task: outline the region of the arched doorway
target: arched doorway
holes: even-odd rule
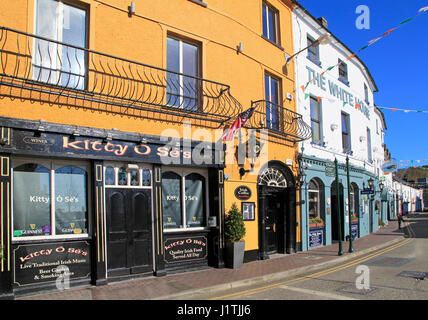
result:
[[[259,174],[258,181],[259,241],[259,247],[260,259],[269,259],[269,254],[280,253],[294,253],[296,249],[296,191],[294,177],[290,169],[279,161],[270,161],[268,165],[261,169]]]
[[[339,240],[339,216],[340,218],[340,226],[341,240],[344,240],[344,190],[343,185],[339,182],[339,192],[337,192],[336,179],[331,185],[331,228],[332,240]],[[338,205],[338,197],[339,199],[339,208]],[[340,215],[338,214],[340,210]]]

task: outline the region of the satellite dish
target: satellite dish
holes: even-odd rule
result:
[[[391,160],[384,163],[381,168],[382,168],[383,172],[388,173],[394,172],[396,171],[398,167],[398,163],[396,161],[392,160]]]

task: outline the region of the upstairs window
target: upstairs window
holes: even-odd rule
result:
[[[364,84],[364,89],[365,101],[368,105],[369,103],[369,99],[368,88],[366,84]]]
[[[312,138],[312,142],[316,143],[317,144],[321,144],[322,142],[322,135],[321,112],[321,108],[320,103],[316,98],[312,97],[310,99],[310,114],[311,118]]]
[[[278,106],[280,101],[280,80],[274,77],[269,74],[265,74],[265,89],[266,111],[266,120],[267,128],[279,130],[280,129],[279,122],[279,110]]]
[[[346,84],[349,84],[348,77],[348,73],[347,64],[342,61],[340,59],[338,60],[339,64],[339,80],[340,80]]]
[[[319,46],[313,38],[308,35],[307,38],[308,54],[308,58],[312,61],[318,64],[320,64],[319,50]],[[315,46],[314,44],[315,42]]]
[[[343,113],[341,114],[342,134],[342,142],[343,152],[350,152],[351,150],[350,128],[349,114]]]
[[[270,41],[274,43],[279,45],[279,28],[278,15],[279,17],[278,11],[263,1],[262,8],[263,30],[263,36]]]
[[[65,44],[61,44],[36,38],[35,37],[33,52],[33,80],[75,89],[85,89],[86,62],[85,51],[79,48],[87,48],[87,13],[86,9],[69,4],[61,0],[57,1],[53,0],[36,0],[35,13],[35,35]]]
[[[200,50],[198,45],[173,37],[167,37],[167,93],[167,105],[171,106],[195,111],[199,109],[200,73]]]
[[[373,162],[372,156],[371,137],[371,133],[369,128],[367,128],[367,146],[368,158],[368,162],[371,163]]]

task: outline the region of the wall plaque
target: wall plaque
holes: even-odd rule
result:
[[[249,188],[246,186],[240,186],[236,188],[234,192],[236,198],[240,200],[246,200],[250,199],[252,193],[251,192],[250,188]]]

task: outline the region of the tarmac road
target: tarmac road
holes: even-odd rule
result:
[[[328,268],[296,276],[263,283],[254,284],[244,287],[189,297],[189,299],[208,300],[355,300],[428,300],[428,213],[419,213],[406,216],[406,239],[387,247]]]

